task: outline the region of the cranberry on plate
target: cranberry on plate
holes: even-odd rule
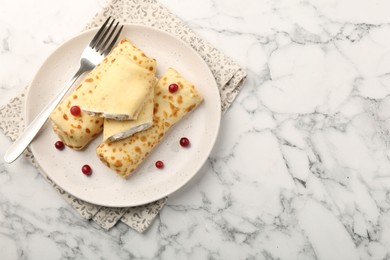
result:
[[[182,137],[180,140],[180,145],[183,147],[188,147],[190,144],[190,142],[188,138],[186,137]]]
[[[64,143],[61,141],[57,141],[55,144],[55,148],[59,150],[63,150],[65,147]]]
[[[164,163],[160,160],[156,161],[155,164],[156,168],[160,169],[164,168]]]
[[[92,170],[90,166],[88,164],[84,164],[86,165],[83,165],[81,169],[83,174],[88,176],[92,174]]]

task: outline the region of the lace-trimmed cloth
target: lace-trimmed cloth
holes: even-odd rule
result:
[[[155,0],[112,0],[104,9],[95,16],[85,29],[99,27],[110,15],[124,24],[128,23],[152,26],[170,33],[186,42],[194,48],[202,57],[206,62],[211,70],[216,80],[220,92],[222,104],[221,109],[224,113],[233,102],[240,90],[243,82],[246,77],[246,72],[237,64],[201,38],[190,29],[186,24]],[[41,171],[40,171],[45,178],[62,197],[85,219],[95,221],[98,225],[107,230],[111,228],[120,221],[126,224],[133,229],[141,233],[146,230],[167,202],[167,197],[145,205],[135,207],[123,208],[118,208],[104,207],[83,201],[65,192]],[[23,93],[12,99],[6,106],[0,108],[0,130],[12,140],[16,139],[25,127],[23,108],[24,108],[25,94]],[[30,151],[26,150],[24,154],[30,160],[33,165],[39,169],[38,163],[34,160],[34,156]]]

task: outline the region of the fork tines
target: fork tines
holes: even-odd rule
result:
[[[104,23],[96,34],[92,40],[90,44],[90,47],[94,49],[98,52],[104,55],[107,55],[113,47],[117,40],[123,28],[123,25],[120,26],[118,30],[117,30],[119,23],[117,21],[113,29],[112,28],[113,24],[115,23],[115,19],[111,18],[111,15]],[[111,19],[112,19],[111,23],[107,26],[107,25]],[[116,33],[115,37],[112,38],[113,34]],[[112,39],[110,43],[110,41],[111,37]]]

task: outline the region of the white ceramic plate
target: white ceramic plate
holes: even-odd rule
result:
[[[158,76],[162,75],[168,67],[172,67],[179,71],[184,77],[195,84],[198,90],[204,96],[204,102],[197,108],[171,129],[164,139],[153,151],[137,171],[126,180],[116,175],[116,173],[104,165],[96,156],[95,149],[100,142],[102,137],[97,137],[84,151],[75,151],[68,148],[62,151],[55,150],[54,144],[58,139],[48,122],[44,127],[30,146],[35,158],[45,173],[58,185],[66,191],[78,198],[99,205],[115,207],[135,206],[152,202],[173,193],[184,185],[197,173],[208,157],[216,140],[218,134],[221,114],[220,109],[220,98],[215,79],[203,59],[190,47],[178,39],[164,32],[149,27],[132,25],[125,25],[121,36],[129,38],[149,56],[156,58],[158,65]],[[60,89],[70,79],[77,68],[82,50],[91,39],[97,30],[92,30],[83,33],[63,44],[49,56],[37,73],[31,84],[27,95],[26,110],[26,121],[30,123],[42,108]],[[88,163],[93,169],[93,174],[87,177],[81,173],[81,166]],[[188,148],[183,148],[178,144],[181,136],[189,137],[192,145]],[[155,168],[154,164],[156,160],[162,160],[166,167],[161,170]]]

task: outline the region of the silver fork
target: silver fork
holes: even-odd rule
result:
[[[123,25],[118,28],[119,22],[115,24],[114,28],[112,28],[115,22],[114,18],[108,26],[108,24],[111,19],[110,16],[101,27],[91,41],[84,50],[80,58],[80,67],[73,77],[65,86],[61,92],[47,104],[37,116],[26,128],[20,136],[10,147],[6,152],[3,159],[9,164],[18,158],[32,141],[45,123],[52,112],[61,101],[66,94],[79,77],[84,73],[93,69],[112,49],[118,39],[122,29]]]

